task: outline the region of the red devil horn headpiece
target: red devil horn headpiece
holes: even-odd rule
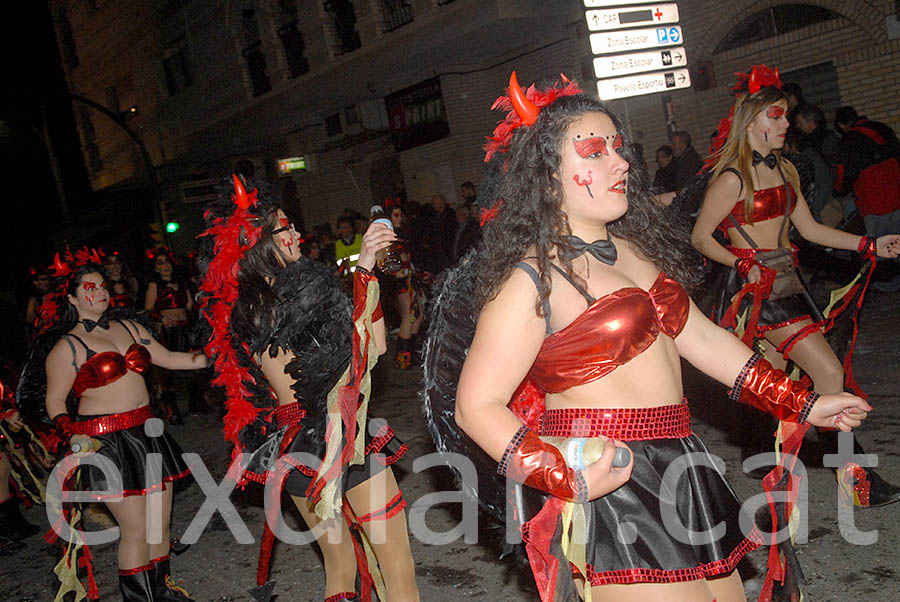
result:
[[[54,257],[54,261],[52,267],[54,271],[53,275],[57,277],[67,275],[72,271],[69,265],[61,260],[60,257],[59,252],[57,252]]]
[[[514,71],[510,75],[509,88],[510,100],[515,111],[522,121],[523,124],[529,126],[535,123],[539,115],[540,109],[526,97],[519,84],[517,79],[516,72]]]
[[[778,68],[771,69],[767,66],[763,64],[754,66],[751,71],[747,83],[747,90],[750,94],[754,94],[764,87],[773,87],[781,88],[782,85]]]
[[[250,199],[246,192],[244,186],[239,177],[235,174],[233,174],[233,179],[235,191],[233,198],[236,205],[240,208],[246,210],[250,204]]]

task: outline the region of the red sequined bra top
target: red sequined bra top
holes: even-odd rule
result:
[[[166,309],[181,309],[187,307],[188,299],[188,292],[184,285],[179,285],[177,290],[168,285],[170,283],[164,283],[157,282],[157,297],[154,306],[154,311],[160,311]]]
[[[775,187],[755,191],[751,216],[754,223],[784,216],[787,206],[789,191],[792,199],[796,199],[796,195],[790,183],[786,183]],[[735,205],[729,215],[733,217],[742,226],[750,224],[745,218],[743,196]],[[727,216],[720,226],[724,229],[735,226]],[[740,177],[739,173],[732,168],[723,171],[731,171]],[[743,182],[741,182],[741,192],[743,195]],[[792,201],[792,206],[797,206]]]
[[[73,351],[73,364],[76,368],[76,377],[72,387],[74,393],[79,398],[87,389],[98,388],[113,383],[129,371],[144,375],[151,365],[151,356],[146,347],[136,341],[131,344],[124,354],[114,351],[109,351],[97,353],[90,349],[81,338],[73,334],[67,334],[66,339]],[[74,338],[86,349],[87,359],[79,368],[75,361],[75,346],[70,340]]]
[[[589,304],[586,310],[564,328],[547,336],[526,378],[546,393],[556,393],[597,380],[638,356],[650,346],[661,333],[673,338],[681,332],[688,318],[690,301],[686,291],[675,281],[660,273],[649,291],[634,287],[623,288],[595,300],[585,292],[576,287]],[[545,303],[544,310],[549,330],[549,305]],[[569,280],[561,270],[557,271]]]

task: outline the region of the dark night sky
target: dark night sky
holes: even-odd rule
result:
[[[64,246],[62,211],[42,134],[44,126],[43,114],[60,161],[69,204],[76,213],[89,200],[89,184],[84,166],[70,102],[59,91],[66,91],[49,9],[44,0],[30,0],[25,2],[8,3],[4,16],[5,30],[2,38],[3,76],[0,81],[0,175],[2,179],[3,217],[0,221],[0,312],[2,321],[10,320],[8,303],[13,295],[20,301],[28,291],[28,266],[49,264],[54,251]],[[54,91],[58,94],[35,95],[34,91]],[[0,325],[0,335],[6,334],[8,324]]]

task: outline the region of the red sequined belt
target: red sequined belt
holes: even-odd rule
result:
[[[150,406],[145,405],[136,409],[126,412],[102,416],[86,420],[79,420],[72,423],[71,433],[92,436],[96,436],[129,429],[142,425],[153,416]]]
[[[274,419],[278,427],[290,426],[299,423],[305,417],[306,413],[299,403],[295,402],[278,406],[273,413]]]
[[[631,441],[672,438],[682,438],[692,434],[689,405],[686,400],[681,403],[647,408],[571,408],[546,411],[542,417],[541,436],[572,437],[591,437],[602,436],[624,441]]]

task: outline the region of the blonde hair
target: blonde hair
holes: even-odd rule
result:
[[[762,110],[782,100],[786,101],[787,97],[779,88],[773,86],[763,88],[751,96],[745,92],[737,98],[728,137],[722,148],[712,156],[717,161],[710,180],[712,184],[729,166],[735,168],[741,175],[744,197],[744,214],[746,223],[753,224],[752,217],[754,194],[752,175],[752,149],[747,138],[747,127]],[[799,177],[793,164],[783,159],[781,149],[772,150],[777,159],[777,166],[785,179],[795,190],[794,198],[796,202],[796,192],[799,188]]]

